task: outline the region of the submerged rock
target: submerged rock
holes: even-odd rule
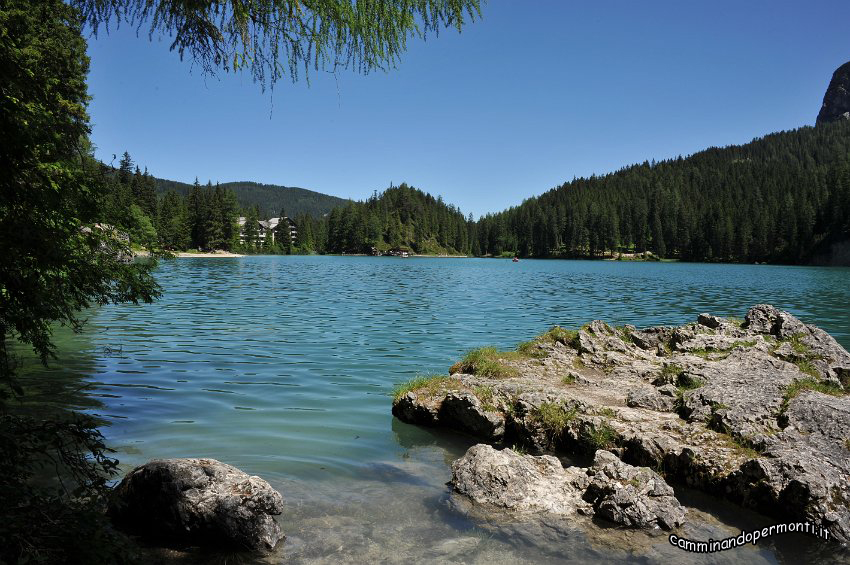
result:
[[[672,529],[684,524],[685,511],[674,496],[673,490],[659,475],[647,468],[640,468],[625,464],[613,454],[603,450],[598,451],[591,468],[572,467],[564,468],[556,457],[548,456],[521,455],[510,449],[497,450],[488,445],[479,444],[470,448],[465,455],[452,465],[452,484],[455,490],[476,502],[522,513],[541,512],[563,515],[594,515],[624,527],[646,529]]]
[[[850,354],[828,333],[772,306],[756,304],[741,321],[701,313],[697,322],[674,328],[613,328],[597,320],[575,333],[556,328],[523,348],[529,355],[514,353],[492,360],[507,367],[498,378],[472,374],[456,374],[444,384],[411,391],[394,403],[393,414],[410,423],[440,426],[462,431],[488,442],[521,446],[536,452],[574,452],[592,454],[604,448],[626,463],[658,469],[664,479],[724,497],[784,521],[805,520],[828,529],[836,540],[850,542]],[[550,469],[549,463],[526,461],[492,469],[491,480],[519,490],[485,502],[511,508],[532,507],[538,479],[530,470]],[[653,505],[633,509],[632,492],[622,488],[592,499],[595,513],[623,524],[652,522]],[[654,514],[659,527],[673,527],[679,516],[666,506]],[[560,474],[560,505],[573,504],[563,478]],[[477,501],[479,497],[471,486],[457,488]],[[510,456],[506,450],[486,456],[493,461]],[[556,504],[544,496],[540,505]],[[459,475],[458,484],[473,484]]]
[[[130,471],[116,488],[108,512],[118,527],[156,542],[219,546],[250,550],[271,550],[284,537],[278,524],[272,516],[283,513],[283,500],[280,494],[261,478],[249,475],[234,467],[212,459],[165,459],[151,461]]]

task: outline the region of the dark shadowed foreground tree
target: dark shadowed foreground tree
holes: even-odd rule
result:
[[[103,216],[103,179],[87,153],[88,117],[86,113],[87,95],[85,79],[89,64],[75,11],[58,0],[37,2],[7,1],[0,13],[0,139],[0,255],[0,328],[5,339],[0,342],[0,378],[8,384],[14,373],[13,360],[5,347],[10,338],[31,346],[45,363],[52,354],[51,325],[57,322],[80,329],[79,312],[91,305],[142,300],[150,303],[159,292],[150,275],[151,264],[125,262],[127,245],[111,228],[95,224]]]
[[[15,343],[32,348],[45,364],[54,353],[51,329],[59,324],[81,329],[81,312],[93,305],[154,300],[160,291],[151,275],[152,264],[125,262],[130,246],[116,229],[102,224],[102,219],[123,214],[105,194],[109,179],[89,154],[86,78],[88,63],[82,29],[86,22],[96,31],[111,24],[128,23],[151,34],[173,35],[172,49],[188,54],[207,71],[248,69],[263,87],[285,76],[297,81],[300,71],[346,68],[365,73],[394,66],[409,37],[438,31],[442,27],[461,28],[467,16],[478,15],[478,0],[361,0],[223,1],[183,0],[0,0],[0,258],[0,550],[0,562],[103,563],[127,560],[99,509],[116,466],[93,421],[78,414],[37,418],[23,415],[16,408],[24,391],[16,381]],[[155,207],[143,185],[122,201],[140,200],[130,215],[153,214]],[[46,469],[56,470],[54,480],[43,480]]]
[[[265,86],[288,76],[294,82],[302,75],[309,79],[309,71],[335,71],[341,68],[367,74],[374,70],[388,70],[396,65],[410,37],[426,37],[428,33],[438,34],[441,28],[454,28],[460,31],[465,23],[480,15],[480,0],[196,0],[192,1],[136,0],[72,0],[71,4],[79,8],[86,22],[94,32],[124,23],[148,33],[149,37],[164,35],[172,38],[171,48],[183,56],[188,53],[205,71],[249,69],[255,81]]]
[[[152,301],[159,291],[150,274],[151,264],[125,262],[128,246],[111,228],[96,224],[103,214],[104,179],[87,152],[86,77],[88,62],[78,14],[60,0],[33,1],[7,0],[0,2],[0,231],[0,487],[0,562],[38,561],[68,563],[121,560],[98,506],[107,490],[107,480],[116,467],[90,418],[74,414],[35,418],[17,411],[22,388],[15,379],[17,360],[12,351],[16,342],[32,348],[45,364],[53,356],[52,328],[58,324],[81,328],[80,312],[90,306],[118,302]],[[55,480],[45,480],[46,469],[57,469]]]

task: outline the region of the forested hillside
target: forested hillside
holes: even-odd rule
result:
[[[695,261],[768,262],[802,263],[828,251],[831,244],[850,239],[850,123],[843,121],[768,135],[745,145],[709,149],[688,157],[631,166],[604,176],[577,179],[501,213],[487,215],[477,222],[473,253],[495,256],[507,252],[536,257],[596,257],[618,253],[651,251],[661,257]]]
[[[219,185],[225,190],[233,191],[236,195],[237,202],[240,208],[247,209],[257,206],[260,217],[280,216],[281,209],[293,217],[303,214],[308,214],[318,218],[330,212],[334,207],[343,206],[348,200],[337,197],[297,187],[289,187],[244,181],[223,183]],[[169,191],[173,191],[182,196],[187,196],[192,185],[185,183],[169,180],[156,178],[156,189],[159,194],[164,194]]]
[[[382,251],[392,248],[405,248],[421,254],[445,254],[470,253],[470,230],[473,224],[472,219],[467,220],[456,206],[445,204],[441,197],[436,197],[402,183],[399,187],[391,187],[380,194],[376,193],[364,202],[349,202],[346,206],[334,209],[327,218],[327,242],[324,250],[333,253],[368,253],[372,247]]]
[[[850,240],[850,123],[843,121],[768,135],[744,145],[709,149],[687,157],[630,166],[610,174],[573,180],[503,212],[483,216],[477,222],[443,200],[402,183],[357,203],[305,190],[244,182],[202,187],[160,180],[130,169],[126,162],[118,172],[121,201],[114,204],[117,223],[135,232],[137,241],[151,234],[141,216],[148,216],[161,245],[171,248],[236,248],[239,234],[232,225],[238,212],[249,210],[260,219],[285,212],[297,225],[296,245],[283,251],[266,248],[261,252],[320,253],[365,253],[403,247],[420,254],[519,255],[525,257],[609,257],[649,252],[659,257],[695,261],[806,263],[828,257],[832,246]],[[162,193],[158,206],[152,186]]]

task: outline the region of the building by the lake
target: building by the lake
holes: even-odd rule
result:
[[[274,243],[280,231],[279,229],[281,222],[288,222],[290,239],[294,245],[297,237],[297,228],[295,223],[289,218],[285,216],[272,218],[268,220],[259,220],[257,223],[257,234],[255,244],[260,247],[264,245],[268,235],[272,244]],[[247,221],[247,217],[239,217],[237,221],[240,231],[240,244],[245,244],[245,226]]]

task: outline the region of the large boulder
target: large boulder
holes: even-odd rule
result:
[[[485,443],[470,447],[465,455],[452,464],[452,484],[456,491],[467,496],[477,503],[483,503],[519,512],[548,512],[556,514],[572,514],[580,507],[589,507],[582,500],[581,495],[588,482],[586,475],[574,468],[564,469],[559,460],[551,456],[521,455],[510,449],[497,450]]]
[[[584,499],[592,504],[598,516],[619,525],[632,528],[651,529],[659,527],[669,531],[684,524],[685,510],[674,496],[674,491],[657,473],[646,467],[637,467],[626,464],[609,451],[600,450],[596,452],[593,465],[588,472],[592,474],[593,478],[584,495]]]
[[[482,443],[470,448],[465,455],[452,465],[452,484],[455,490],[476,502],[522,513],[542,512],[563,515],[594,515],[624,527],[637,529],[676,528],[684,523],[685,511],[674,495],[673,489],[655,472],[645,467],[635,467],[622,462],[611,451],[597,450],[592,468],[570,467],[564,468],[556,457],[521,455],[510,449],[498,450]]]
[[[452,428],[489,441],[501,441],[505,432],[505,418],[503,413],[494,406],[487,406],[473,391],[459,387],[460,380],[453,379],[457,383],[447,386],[426,387],[408,392],[394,400],[392,410],[394,415],[405,422],[428,426],[443,426]]]
[[[271,550],[284,537],[278,524],[273,516],[283,512],[283,497],[264,480],[256,476],[251,476],[234,467],[212,459],[164,459],[151,461],[130,471],[116,488],[108,510],[110,516],[118,527],[156,542],[198,545],[224,546],[248,550]]]

